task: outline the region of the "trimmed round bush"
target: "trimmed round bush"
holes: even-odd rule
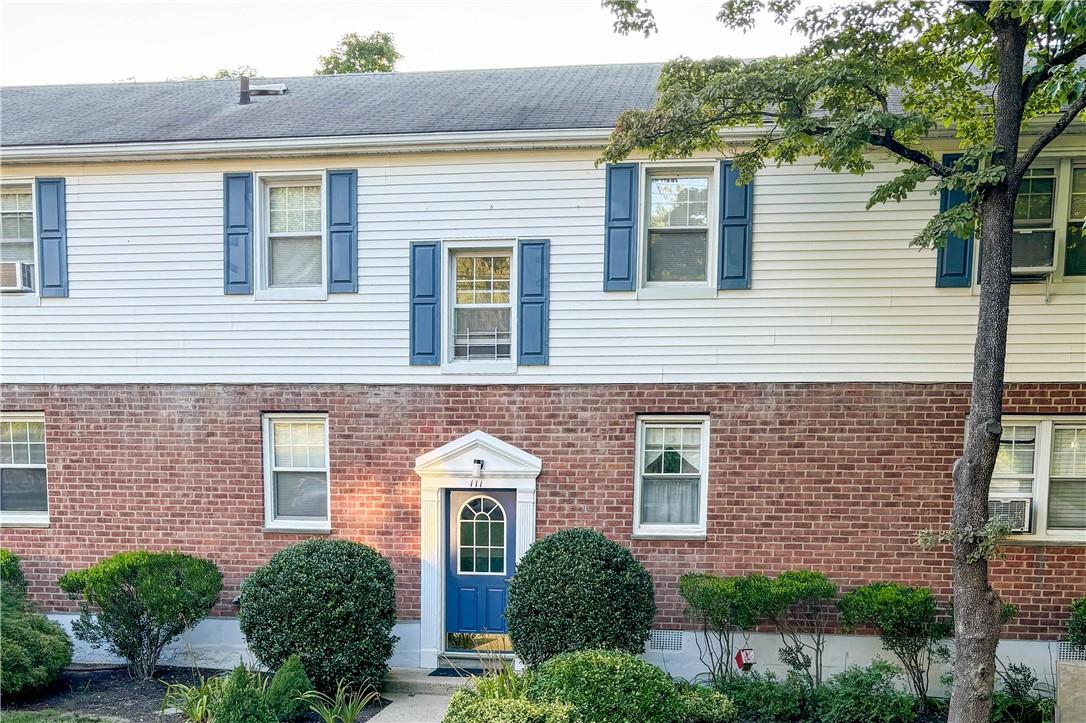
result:
[[[1074,601],[1071,606],[1070,611],[1070,616],[1068,622],[1068,639],[1074,648],[1086,649],[1086,595]]]
[[[468,689],[456,692],[450,701],[443,723],[574,723],[572,706],[559,703],[539,703],[520,698],[483,698]]]
[[[25,597],[25,582],[19,566],[19,559],[5,550],[0,552],[0,695],[13,696],[45,687],[52,684],[72,659],[72,644],[66,633],[60,626],[34,610]]]
[[[271,712],[277,721],[292,721],[306,717],[310,710],[307,702],[298,696],[313,690],[313,685],[306,673],[298,655],[291,655],[274,675],[268,685],[266,699]]]
[[[270,708],[265,697],[264,681],[260,674],[249,670],[243,665],[239,665],[223,681],[220,695],[211,704],[210,711],[214,723],[278,723]]]
[[[393,569],[387,560],[372,548],[352,541],[315,539],[282,550],[242,583],[239,622],[251,650],[269,668],[279,668],[295,653],[317,690],[334,692],[340,680],[355,690],[378,685],[385,673],[397,639],[391,632],[396,621]]]
[[[90,568],[69,572],[60,578],[59,587],[73,598],[80,598],[80,617],[72,626],[77,637],[96,646],[106,645],[111,652],[126,659],[132,675],[140,679],[153,678],[161,652],[167,644],[208,615],[218,599],[222,586],[222,574],[212,562],[175,551],[169,552],[132,551],[121,553],[105,559]]]
[[[578,720],[584,723],[678,723],[683,721],[683,707],[673,682],[662,670],[628,653],[614,650],[584,650],[557,655],[541,665],[531,682],[529,698],[540,701],[572,704]]]
[[[533,544],[519,563],[510,584],[505,615],[514,653],[529,666],[536,666],[553,656],[564,652],[589,649],[615,649],[637,654],[642,653],[656,611],[652,577],[626,548],[591,529],[568,529],[543,538]]]

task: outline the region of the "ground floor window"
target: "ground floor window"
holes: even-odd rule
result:
[[[291,529],[322,531],[330,528],[329,502],[329,475],[327,417],[323,415],[301,414],[269,414],[264,417],[265,463],[265,523],[268,528]]]
[[[634,529],[634,535],[676,537],[700,537],[705,536],[708,475],[708,418],[700,416],[659,416],[638,418]]]
[[[0,519],[8,525],[48,523],[47,459],[44,415],[40,413],[6,414],[0,417]]]
[[[989,515],[1007,520],[1015,534],[1086,539],[1086,418],[1049,417],[1004,417],[1004,428],[989,495]]]

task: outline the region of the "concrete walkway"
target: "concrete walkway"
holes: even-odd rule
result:
[[[383,696],[393,702],[370,720],[374,723],[440,723],[444,717],[451,694],[422,694],[388,693]]]

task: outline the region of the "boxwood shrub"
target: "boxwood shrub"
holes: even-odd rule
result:
[[[571,704],[578,720],[587,723],[679,723],[683,720],[684,710],[674,684],[662,670],[626,652],[611,650],[584,650],[557,655],[539,666],[537,674],[532,677],[529,698],[539,701]]]
[[[454,694],[450,701],[443,723],[574,723],[573,708],[567,704],[557,703],[535,702],[522,698],[484,698],[470,690],[462,690]]]
[[[1074,601],[1071,606],[1070,611],[1070,616],[1068,622],[1068,639],[1072,646],[1079,649],[1086,649],[1086,595]]]
[[[701,685],[678,684],[677,688],[682,710],[682,720],[686,723],[729,723],[736,719],[736,707],[727,696],[712,688]]]
[[[296,653],[316,689],[333,693],[340,681],[357,690],[380,684],[397,639],[391,632],[396,621],[393,569],[387,560],[371,547],[351,541],[315,539],[284,549],[242,583],[239,622],[251,650],[267,668],[278,668]]]
[[[642,652],[656,611],[652,577],[626,548],[589,529],[568,529],[543,538],[533,544],[519,563],[509,586],[508,603],[505,614],[513,649],[520,659],[530,666],[535,666],[561,652],[589,649],[615,649],[637,654]]]
[[[901,673],[895,666],[883,660],[876,659],[869,667],[854,666],[834,676],[815,692],[815,702],[818,718],[821,723],[867,723],[874,720],[883,723],[910,723],[917,718],[917,702],[914,697],[899,690],[896,685]]]
[[[313,685],[306,673],[298,655],[292,655],[275,673],[268,686],[266,698],[269,708],[277,721],[291,721],[305,718],[309,712],[309,704],[298,696],[313,690]]]
[[[54,682],[73,657],[70,638],[61,627],[36,611],[26,599],[25,582],[19,566],[19,558],[5,550],[0,550],[0,695],[13,696],[45,687]]]

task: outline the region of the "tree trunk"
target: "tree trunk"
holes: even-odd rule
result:
[[[999,63],[994,141],[999,150],[992,162],[1006,166],[1008,173],[1004,182],[983,197],[980,208],[980,226],[983,264],[967,438],[964,453],[954,466],[953,547],[953,591],[955,642],[954,678],[949,715],[950,723],[987,723],[995,679],[995,652],[1000,632],[1000,600],[988,581],[988,561],[979,555],[977,541],[962,533],[980,532],[988,519],[987,498],[1001,433],[1001,418],[1009,308],[1013,211],[1020,179],[1013,175],[1024,108],[1020,88],[1026,39],[1023,28],[1012,18],[992,22]]]

